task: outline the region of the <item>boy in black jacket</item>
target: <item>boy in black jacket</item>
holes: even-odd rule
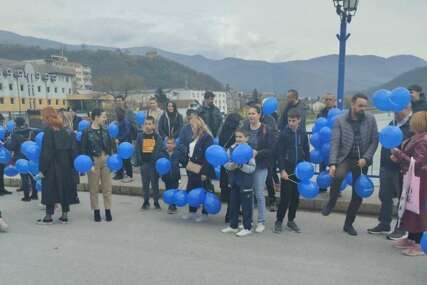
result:
[[[169,172],[161,177],[164,183],[167,190],[172,189],[177,189],[179,186],[179,182],[181,178],[180,173],[180,162],[182,165],[186,165],[185,158],[185,154],[182,147],[177,147],[174,137],[167,137],[166,142],[166,150],[162,151],[161,157],[167,158],[171,163],[171,168]],[[177,210],[176,205],[169,205],[168,212],[170,214],[175,214]]]
[[[273,231],[279,234],[282,230],[282,223],[288,209],[288,221],[287,226],[289,230],[299,233],[300,229],[294,221],[299,202],[299,194],[297,186],[298,179],[294,173],[296,165],[300,162],[307,160],[309,160],[309,147],[308,138],[305,130],[300,127],[301,120],[301,116],[297,111],[293,111],[288,114],[288,125],[281,132],[278,144],[278,162],[281,178],[281,185],[280,202],[277,214],[277,219],[275,223]]]
[[[163,143],[159,135],[155,130],[155,118],[149,115],[145,120],[142,132],[138,134],[135,148],[137,151],[137,163],[140,167],[141,172],[143,195],[144,201],[141,209],[145,210],[150,208],[149,198],[150,183],[152,188],[153,193],[154,205],[157,210],[161,210],[159,202],[159,177],[155,168],[155,163],[161,153],[163,147]]]

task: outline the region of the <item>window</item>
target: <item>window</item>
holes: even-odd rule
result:
[[[25,104],[25,99],[21,99],[21,103],[24,104]]]
[[[66,82],[69,82],[69,77],[66,77]]]
[[[0,84],[0,90],[4,89],[3,88],[3,86],[1,82]]]
[[[13,86],[10,82],[9,86],[9,90],[13,90]]]
[[[58,105],[59,105],[59,101],[60,100],[56,99],[55,104]]]
[[[38,101],[40,106],[41,104],[42,106],[42,99],[40,99]]]
[[[62,88],[62,92],[64,95],[65,91],[65,88]]]
[[[66,104],[65,100],[62,100],[62,104],[65,105]]]
[[[47,87],[47,93],[51,92],[50,91],[50,87]]]
[[[41,91],[41,86],[38,86],[37,89],[40,94]]]
[[[54,89],[55,94],[56,93],[58,93],[58,88],[56,86]]]
[[[0,98],[0,104],[4,104],[4,99],[2,98]]]
[[[68,93],[71,94],[71,89],[70,87]]]
[[[13,104],[14,104],[14,98],[10,98],[10,103]]]
[[[24,91],[24,85],[21,84],[20,87],[20,91]]]
[[[51,105],[51,99],[48,99],[48,105]]]

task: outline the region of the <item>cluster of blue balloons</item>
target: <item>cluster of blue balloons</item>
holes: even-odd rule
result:
[[[187,204],[191,207],[197,208],[203,205],[208,214],[214,215],[219,213],[221,209],[221,203],[217,196],[213,193],[209,192],[202,188],[196,188],[187,193],[186,191],[177,189],[172,189],[166,190],[163,194],[163,199],[165,203],[170,205],[174,204],[178,207],[183,207],[187,205]]]
[[[382,111],[387,112],[399,112],[406,108],[409,105],[411,98],[409,90],[403,87],[398,87],[391,91],[384,89],[379,90],[374,93],[373,98],[373,103],[376,108]]]
[[[317,119],[313,128],[313,133],[310,139],[310,143],[315,148],[310,153],[310,162],[317,164],[323,163],[327,165],[329,162],[329,156],[331,147],[330,143],[332,136],[332,128],[335,121],[342,113],[341,109],[336,108],[332,108],[328,113],[327,118],[322,117]]]
[[[296,177],[301,181],[298,184],[298,190],[301,196],[307,199],[312,199],[316,197],[319,193],[319,186],[314,182],[310,181],[314,174],[314,169],[313,165],[309,162],[303,161],[305,162],[302,162],[298,163],[295,169],[295,173]]]
[[[273,97],[268,97],[264,99],[262,103],[262,114],[265,115],[269,115],[275,112],[278,108],[279,103],[278,102],[277,98]]]

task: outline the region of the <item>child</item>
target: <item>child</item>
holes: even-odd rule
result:
[[[225,169],[229,172],[229,182],[231,189],[229,203],[229,213],[230,225],[221,231],[224,233],[235,233],[238,237],[243,237],[251,234],[252,224],[253,198],[253,189],[252,191],[254,174],[256,166],[254,158],[251,158],[249,162],[245,164],[239,165],[233,162],[229,162],[224,165]],[[235,132],[235,144],[230,148],[229,153],[231,154],[234,149],[240,144],[247,143],[249,134],[246,130],[240,129],[238,128]],[[243,219],[243,229],[239,231],[238,224],[239,213],[240,207],[242,207]]]
[[[184,156],[184,152],[178,147],[176,145],[175,139],[172,137],[166,137],[166,150],[164,150],[161,156],[166,158],[170,160],[171,164],[171,170],[166,175],[162,176],[162,179],[165,184],[166,189],[177,189],[179,186],[179,181],[181,177],[180,174],[180,168],[179,164],[186,165]],[[177,211],[176,205],[169,205],[168,212],[170,214],[175,214]]]
[[[140,167],[143,189],[143,195],[144,201],[141,209],[145,210],[150,208],[149,199],[149,189],[151,183],[153,193],[154,205],[157,210],[161,210],[159,202],[159,177],[155,168],[155,163],[161,152],[163,143],[159,135],[155,131],[155,119],[151,116],[147,116],[144,123],[143,132],[139,133],[136,141],[137,157],[137,162]]]
[[[297,187],[298,180],[293,172],[296,166],[300,161],[309,160],[309,147],[308,138],[305,130],[300,127],[301,120],[301,116],[297,111],[289,112],[288,119],[288,125],[281,132],[279,140],[277,145],[278,149],[278,162],[281,178],[281,183],[280,204],[277,213],[277,219],[274,226],[273,232],[278,233],[282,232],[282,223],[287,210],[289,210],[288,215],[288,221],[287,225],[288,229],[296,233],[300,233],[300,229],[294,221],[299,202],[299,193]]]

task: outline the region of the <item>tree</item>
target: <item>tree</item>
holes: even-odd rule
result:
[[[159,87],[156,91],[155,94],[155,96],[160,106],[164,109],[167,107],[167,102],[169,101],[166,95],[163,91],[162,88]]]
[[[260,95],[258,91],[256,90],[258,89],[254,89],[252,93],[252,95],[250,101],[250,102],[255,103],[260,103]]]

